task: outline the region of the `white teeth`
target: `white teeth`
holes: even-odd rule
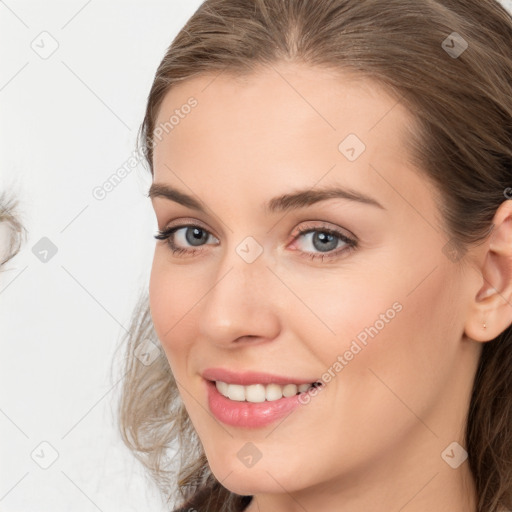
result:
[[[224,382],[220,381],[216,381],[216,386],[218,391],[225,396],[227,396],[228,388],[228,384]]]
[[[283,386],[276,384],[270,384],[266,385],[260,384],[256,384],[245,386],[234,384],[230,384],[220,381],[216,381],[215,385],[220,394],[236,401],[246,401],[254,403],[260,403],[266,401],[273,401],[281,399],[283,397],[290,397],[308,390],[312,386],[309,384],[303,384],[299,385],[293,384],[287,384]]]
[[[289,397],[297,394],[298,387],[294,384],[286,384],[282,389],[282,393],[284,397]],[[309,385],[306,385],[306,389],[309,388]]]
[[[232,400],[239,401],[243,401],[247,398],[245,398],[245,393],[244,386],[240,385],[233,384],[229,384],[228,387],[228,394],[227,392],[228,397]]]
[[[280,385],[274,384],[268,384],[266,387],[266,400],[268,401],[272,401],[280,399],[283,395],[282,388]]]
[[[249,386],[245,387],[245,396],[247,401],[256,403],[260,402],[264,402],[266,398],[266,390],[264,385],[260,384],[249,385]]]

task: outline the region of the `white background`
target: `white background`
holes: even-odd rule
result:
[[[141,164],[101,201],[92,196],[93,188],[100,186],[133,155],[136,137],[156,68],[175,35],[200,4],[200,0],[102,0],[34,1],[8,0],[0,3],[0,45],[2,49],[0,75],[0,188],[10,190],[19,198],[21,219],[30,233],[22,251],[0,276],[0,512],[165,511],[156,489],[145,479],[142,469],[121,442],[115,425],[115,400],[118,384],[111,367],[114,351],[129,322],[133,304],[148,283],[156,225],[147,192],[151,176]],[[40,261],[31,250],[45,236],[57,247],[57,253],[46,262]],[[32,49],[31,44],[51,50],[53,37],[59,48],[45,60]],[[52,449],[40,442],[50,443],[59,456],[47,470],[37,464],[51,461]],[[512,0],[502,1],[512,12]],[[44,30],[52,36],[39,36]]]
[[[0,187],[12,190],[20,200],[20,214],[30,234],[21,252],[0,276],[0,512],[165,511],[156,490],[144,480],[142,469],[121,442],[115,426],[115,395],[119,387],[111,373],[114,351],[129,323],[131,310],[142,289],[147,287],[157,226],[147,193],[151,175],[141,164],[101,201],[91,194],[134,154],[135,140],[157,66],[175,35],[202,2],[198,1],[112,0],[25,1],[8,0],[0,5],[0,38],[1,58],[0,81]],[[41,441],[48,441],[60,455],[48,469],[42,469],[30,456]],[[44,30],[59,42],[57,52],[42,60],[30,45]],[[32,247],[45,236],[57,247],[56,255],[44,264],[32,253]],[[51,456],[51,450],[44,446],[36,451],[40,461]]]

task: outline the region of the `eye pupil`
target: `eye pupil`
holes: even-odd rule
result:
[[[193,228],[188,228],[186,232],[186,241],[192,245],[200,245],[201,243],[206,241],[208,237],[207,236],[206,231],[200,228],[195,227]],[[192,232],[192,236],[188,235]]]
[[[335,249],[337,245],[337,239],[334,235],[324,232],[315,232],[315,234],[312,241],[316,249],[329,251]],[[317,242],[319,241],[322,243],[316,248],[315,242]],[[332,247],[327,244],[331,243]],[[334,244],[332,245],[333,240]]]

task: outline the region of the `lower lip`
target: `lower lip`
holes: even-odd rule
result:
[[[208,399],[209,407],[211,411],[217,419],[226,424],[238,427],[244,427],[253,428],[262,427],[270,424],[285,416],[298,407],[303,404],[299,401],[300,394],[289,397],[284,397],[278,400],[255,403],[244,401],[235,401],[228,398],[223,395],[218,391],[214,382],[210,381],[205,381],[208,389]]]

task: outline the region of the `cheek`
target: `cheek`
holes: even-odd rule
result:
[[[161,343],[173,371],[175,367],[172,361],[180,361],[176,357],[186,349],[187,331],[193,328],[192,318],[194,314],[194,306],[199,300],[201,296],[197,281],[194,281],[194,286],[190,286],[190,278],[185,279],[184,272],[180,272],[180,267],[174,266],[165,261],[165,256],[155,254],[151,271],[149,285],[149,300],[152,318],[156,334]]]
[[[463,324],[462,311],[456,311],[461,302],[461,291],[452,263],[437,248],[438,240],[426,237],[427,233],[418,228],[417,232],[402,236],[403,241],[387,248],[380,249],[369,256],[356,261],[344,270],[341,276],[332,275],[332,280],[326,280],[322,295],[320,287],[309,294],[308,304],[314,304],[319,314],[332,331],[322,346],[328,346],[331,354],[346,354],[351,366],[357,366],[356,359],[366,368],[371,364],[395,365],[400,361],[413,361],[422,368],[427,367],[437,356],[447,338],[458,341]]]
[[[456,311],[457,303],[456,285],[450,281],[451,268],[439,268],[411,293],[412,286],[404,287],[403,279],[397,279],[394,287],[379,288],[374,282],[372,297],[366,301],[357,300],[351,305],[350,316],[345,316],[351,332],[344,340],[345,349],[359,347],[358,351],[341,371],[339,380],[340,392],[347,401],[347,410],[360,410],[363,416],[361,424],[367,439],[376,435],[372,427],[377,422],[380,426],[380,436],[387,437],[398,434],[398,429],[402,429],[402,436],[417,422],[417,417],[426,418],[436,406],[450,379],[457,355],[461,332],[457,320],[463,317]],[[394,303],[399,303],[402,310],[389,314],[388,308]],[[417,282],[421,281],[421,270],[416,269]],[[390,318],[379,321],[381,313]]]
[[[434,405],[436,396],[450,377],[463,327],[463,312],[460,308],[460,288],[450,262],[430,257],[412,258],[410,262],[403,261],[403,257],[389,255],[389,268],[382,262],[366,266],[364,270],[346,272],[341,278],[334,275],[322,284],[302,281],[299,287],[305,303],[313,306],[314,312],[323,322],[304,311],[297,312],[292,323],[297,339],[303,340],[321,363],[325,375],[322,380],[332,383],[337,400],[351,404],[346,410],[359,410],[363,414],[373,414],[372,422],[401,417],[406,421],[416,419],[402,403],[414,404],[419,411]],[[362,400],[367,405],[361,410]]]
[[[432,433],[419,422],[420,417],[436,431],[440,431],[440,424],[428,420],[443,394],[451,375],[458,333],[448,312],[450,304],[454,302],[454,292],[450,290],[448,273],[432,274],[429,285],[421,286],[408,296],[401,279],[397,279],[394,287],[379,286],[374,280],[371,295],[354,294],[353,300],[344,300],[337,312],[329,305],[330,315],[324,319],[339,333],[326,344],[318,344],[325,370],[334,375],[327,384],[329,399],[325,404],[330,418],[330,430],[322,441],[317,440],[315,449],[328,454],[334,438],[352,440],[344,447],[346,456],[354,463],[376,457],[384,450],[392,450],[417,427],[428,439]],[[451,337],[453,354],[443,347]],[[336,366],[337,356],[342,356],[344,361]],[[382,313],[387,320],[387,324],[381,317]]]
[[[351,366],[371,344],[372,340],[377,340],[385,336],[390,327],[403,313],[397,286],[383,279],[384,273],[372,275],[370,268],[358,269],[355,265],[326,273],[322,273],[318,270],[307,273],[287,274],[284,279],[291,287],[296,295],[300,298],[300,302],[291,297],[288,299],[295,305],[282,320],[287,327],[294,332],[294,339],[308,347],[310,351],[320,363],[315,365],[322,371],[326,371],[345,353]]]

